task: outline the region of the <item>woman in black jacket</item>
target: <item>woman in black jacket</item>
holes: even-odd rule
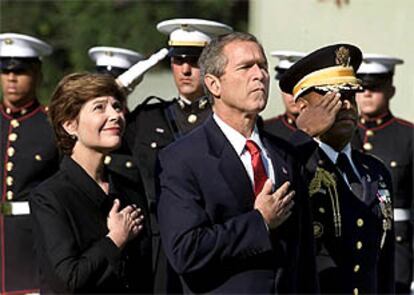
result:
[[[58,145],[64,155],[60,169],[57,173],[39,186],[31,197],[31,206],[35,235],[35,248],[39,259],[41,292],[69,293],[73,292],[90,293],[150,293],[152,289],[150,228],[148,224],[146,203],[141,183],[133,183],[128,179],[109,170],[104,163],[105,156],[120,146],[125,123],[123,112],[125,98],[112,77],[98,74],[81,73],[68,75],[58,85],[52,97],[49,109],[49,114],[55,133]]]

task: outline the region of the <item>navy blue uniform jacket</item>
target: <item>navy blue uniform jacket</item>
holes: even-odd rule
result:
[[[252,186],[244,166],[233,148],[211,116],[204,124],[186,136],[164,149],[159,156],[160,167],[158,216],[162,241],[168,258],[173,267],[179,273],[185,293],[313,293],[316,289],[316,282],[313,241],[308,203],[308,197],[304,194],[299,171],[294,159],[294,148],[286,142],[265,133],[261,133],[261,138],[269,153],[274,167],[277,188],[286,181],[292,182],[292,188],[296,190],[295,201],[292,214],[287,221],[275,230],[268,231],[260,212],[254,209],[254,194]]]

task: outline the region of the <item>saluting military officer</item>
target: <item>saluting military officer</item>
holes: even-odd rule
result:
[[[138,52],[129,49],[106,46],[96,46],[98,47],[93,47],[88,50],[88,54],[91,59],[95,63],[96,67],[95,69],[97,73],[107,74],[116,78],[118,77],[138,62],[143,60],[144,56]],[[112,171],[126,177],[131,181],[136,182],[140,182],[139,173],[130,153],[131,152],[127,149],[125,144],[119,150],[106,156],[104,162]],[[127,113],[129,111],[125,109]]]
[[[396,292],[408,294],[413,277],[413,232],[412,213],[414,197],[413,183],[414,179],[414,168],[413,164],[414,154],[414,125],[410,122],[393,116],[390,110],[390,101],[396,92],[393,83],[393,76],[396,65],[404,63],[401,59],[377,54],[366,54],[356,76],[362,80],[365,91],[357,94],[357,101],[360,111],[358,134],[354,141],[355,146],[382,159],[391,173],[393,184],[394,217],[396,240],[396,254],[395,258],[396,276]]]
[[[390,174],[382,162],[376,158],[351,148],[351,140],[357,126],[357,107],[355,99],[355,92],[363,90],[355,73],[362,61],[362,52],[356,47],[349,44],[335,44],[317,50],[304,57],[287,70],[280,80],[280,86],[282,90],[293,95],[301,112],[306,112],[308,107],[319,104],[323,95],[339,95],[343,105],[336,117],[335,122],[329,130],[317,138],[319,147],[306,165],[306,173],[313,217],[313,225],[316,244],[316,260],[319,277],[319,282],[322,293],[367,294],[392,294],[394,290],[394,240],[392,220],[393,216],[391,198],[392,187]]]
[[[155,256],[154,260],[155,266],[155,293],[164,292],[167,283],[163,282],[165,270],[164,264],[166,260],[161,250],[158,226],[155,219],[155,172],[156,160],[158,151],[202,123],[211,113],[211,106],[205,94],[200,77],[200,70],[198,64],[198,59],[205,45],[209,43],[212,37],[232,32],[232,28],[222,23],[201,19],[174,19],[161,22],[156,27],[162,33],[169,35],[169,55],[171,63],[171,69],[178,93],[178,97],[167,101],[157,97],[149,97],[128,116],[125,138],[134,158],[135,163],[139,168],[145,187],[152,217],[152,229],[154,237],[153,244]],[[172,292],[176,291],[173,285]]]
[[[276,136],[289,140],[290,137],[297,129],[295,122],[297,115],[298,117],[299,111],[297,105],[296,105],[292,95],[288,93],[282,91],[281,95],[285,108],[285,113],[272,118],[268,119],[264,121],[264,129],[268,132]],[[295,51],[271,51],[271,56],[279,58],[279,63],[275,68],[276,74],[275,78],[278,82],[285,71],[288,69],[297,61],[305,55],[304,53]]]
[[[36,38],[20,34],[4,33],[0,35],[0,59],[2,98],[0,106],[0,163],[1,199],[0,212],[1,260],[0,267],[1,293],[11,293],[15,294],[37,292],[38,286],[35,259],[32,246],[30,211],[28,197],[33,188],[57,171],[59,163],[59,156],[55,143],[52,129],[47,119],[46,108],[40,105],[37,99],[36,92],[42,78],[40,57],[51,54],[52,49],[48,44]]]

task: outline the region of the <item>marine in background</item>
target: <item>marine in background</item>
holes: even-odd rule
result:
[[[395,257],[396,281],[396,293],[409,294],[413,279],[413,211],[414,192],[413,188],[414,178],[414,168],[413,164],[414,154],[414,127],[413,123],[394,116],[390,109],[390,102],[396,91],[393,81],[396,65],[402,64],[403,60],[394,57],[376,54],[366,54],[362,64],[357,73],[358,78],[362,81],[365,90],[356,96],[359,107],[360,115],[357,135],[353,142],[355,147],[379,157],[384,163],[391,173],[393,185],[394,219],[396,248]]]
[[[2,33],[0,37],[0,55],[1,87],[0,120],[0,182],[1,192],[0,215],[0,258],[0,294],[21,294],[38,292],[38,281],[36,269],[36,261],[33,247],[32,226],[29,203],[30,192],[39,184],[56,172],[59,167],[59,155],[55,142],[52,128],[47,119],[47,107],[42,106],[38,101],[37,92],[42,80],[42,57],[52,54],[52,46],[34,37],[15,33]]]

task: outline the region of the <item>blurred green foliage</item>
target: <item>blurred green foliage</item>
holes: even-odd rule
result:
[[[245,31],[247,27],[248,0],[178,0],[172,1],[146,0],[0,0],[0,32],[12,32],[26,34],[40,38],[53,46],[54,50],[52,55],[44,59],[43,68],[44,77],[42,86],[39,92],[39,97],[42,102],[46,103],[58,81],[66,74],[76,71],[94,70],[94,66],[87,53],[89,48],[95,46],[111,46],[128,48],[139,52],[147,56],[159,49],[166,46],[167,36],[160,34],[156,29],[156,24],[160,21],[171,18],[186,17],[203,18],[222,22],[231,26],[236,30]],[[164,66],[168,66],[167,60]]]

